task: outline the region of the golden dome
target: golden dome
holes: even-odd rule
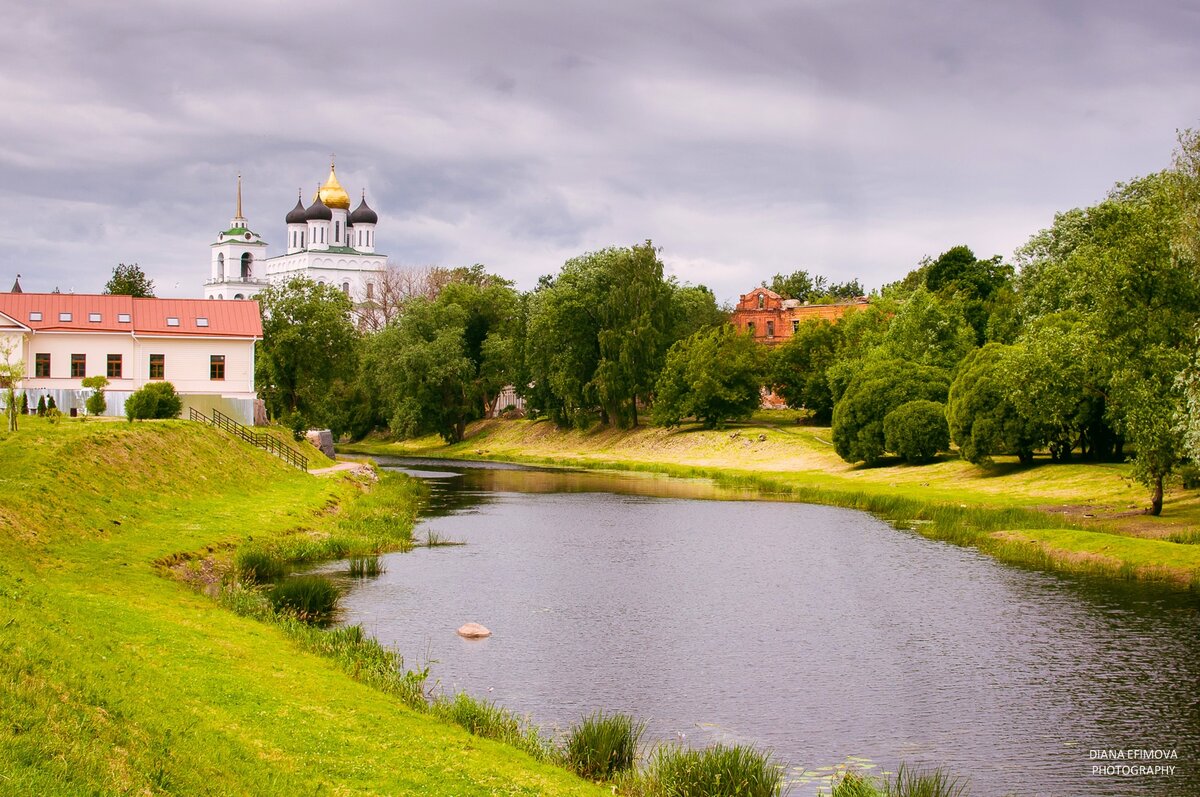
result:
[[[340,184],[337,179],[334,166],[331,162],[330,175],[325,183],[317,190],[317,195],[328,208],[350,210],[350,200],[347,193]]]

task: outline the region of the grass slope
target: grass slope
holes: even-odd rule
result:
[[[920,521],[917,526],[925,535],[977,546],[1005,560],[1052,568],[1169,582],[1178,585],[1200,585],[1200,545],[1169,542],[1200,526],[1200,500],[1194,492],[1171,491],[1159,519],[1142,514],[1148,503],[1148,491],[1130,478],[1127,465],[1043,462],[1028,468],[1002,458],[986,469],[949,456],[925,467],[894,464],[870,468],[846,464],[834,453],[828,428],[796,426],[788,413],[760,413],[753,422],[718,430],[660,428],[563,430],[546,421],[484,421],[473,424],[465,442],[447,446],[436,436],[397,442],[367,442],[344,448],[357,453],[496,459],[531,463],[653,471],[680,476],[705,476],[731,483],[751,485],[800,500],[865,509],[902,521]]]
[[[23,418],[21,431],[0,436],[0,793],[23,794],[528,794],[601,794],[600,789],[506,746],[487,741],[404,707],[397,700],[354,680],[329,659],[303,651],[277,627],[238,616],[163,574],[154,562],[184,552],[202,553],[303,528],[319,536],[336,506],[360,493],[352,481],[306,476],[262,452],[194,424],[176,421],[134,424],[59,423]]]

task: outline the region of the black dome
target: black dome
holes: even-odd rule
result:
[[[369,207],[365,201],[365,195],[361,200],[359,205],[350,215],[348,220],[351,225],[364,224],[377,224],[378,218],[376,212]]]
[[[312,204],[305,212],[305,219],[308,221],[328,221],[332,219],[332,212],[322,201],[318,195]]]
[[[306,211],[301,201],[298,197],[297,205],[290,211],[286,215],[285,220],[287,224],[303,224],[307,222]]]

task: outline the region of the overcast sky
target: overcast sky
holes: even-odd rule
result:
[[[652,238],[670,272],[730,300],[775,273],[804,268],[838,281],[858,276],[869,288],[899,278],[925,257],[965,242],[979,254],[1008,256],[1059,211],[1097,202],[1113,184],[1167,166],[1178,128],[1200,126],[1200,2],[1106,0],[898,3],[893,0],[782,2],[367,2],[18,2],[3,0],[0,143],[8,195],[0,226],[4,254],[0,291],[19,273],[26,291],[98,292],[117,262],[139,262],[165,296],[199,296],[209,268],[208,245],[233,214],[235,175],[243,173],[245,215],[278,255],[298,187],[309,198],[335,152],[340,180],[356,202],[362,188],[379,215],[378,249],[400,265],[482,263],[526,288],[572,255]]]

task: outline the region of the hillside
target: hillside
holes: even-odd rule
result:
[[[319,537],[343,505],[362,494],[353,480],[307,476],[258,451],[198,425],[182,422],[48,424],[40,419],[23,419],[21,431],[0,436],[0,775],[3,793],[45,795],[95,793],[315,794],[600,794],[599,789],[516,751],[404,708],[398,700],[352,679],[332,660],[303,650],[278,627],[236,615],[172,577],[162,562],[189,562],[189,555],[220,553],[245,540],[297,531]]]

